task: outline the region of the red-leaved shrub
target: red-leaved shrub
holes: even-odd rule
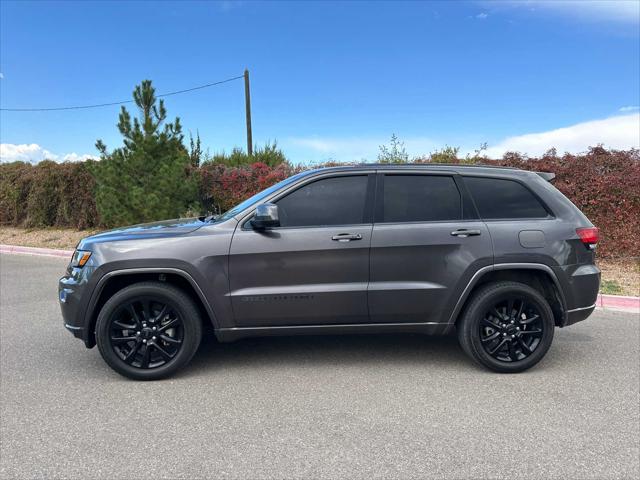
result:
[[[295,169],[285,162],[272,168],[263,163],[254,163],[247,166],[229,167],[221,164],[211,163],[200,166],[200,196],[205,210],[214,213],[224,212],[245,199],[274,184],[292,175]]]
[[[489,163],[535,171],[552,172],[557,174],[553,184],[577,206],[600,230],[601,239],[598,246],[598,255],[604,257],[640,256],[640,150],[617,151],[605,149],[601,147],[592,147],[587,154],[579,155],[566,154],[560,157],[552,150],[540,158],[527,158],[517,154],[506,154],[502,160],[490,161]]]

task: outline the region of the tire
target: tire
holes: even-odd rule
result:
[[[182,290],[166,283],[156,282],[141,282],[127,287],[114,294],[104,305],[99,313],[96,325],[96,339],[99,350],[104,360],[113,370],[126,377],[137,380],[156,380],[169,377],[188,364],[198,349],[202,336],[202,323],[198,309],[193,300]]]
[[[555,325],[552,311],[546,299],[536,290],[524,284],[513,282],[499,282],[489,284],[478,289],[471,297],[457,325],[458,340],[464,352],[476,362],[494,371],[504,373],[517,373],[533,367],[544,357],[552,343]]]

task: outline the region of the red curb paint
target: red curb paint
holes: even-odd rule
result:
[[[611,308],[628,310],[636,312],[640,312],[640,297],[621,296],[611,295],[606,295],[600,294],[598,297],[598,303],[600,307],[607,308]]]
[[[50,249],[48,248],[32,247],[9,245],[0,244],[0,253],[19,254],[23,254],[45,256],[49,256],[65,258],[69,258],[73,255],[73,250]]]

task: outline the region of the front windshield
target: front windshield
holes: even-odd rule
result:
[[[309,172],[302,172],[279,182],[266,189],[259,192],[214,219],[216,222],[221,221],[225,221],[243,211],[253,205],[257,204],[270,195],[281,188],[297,180]]]

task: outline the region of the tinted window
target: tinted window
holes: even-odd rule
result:
[[[470,191],[482,218],[489,219],[543,218],[548,216],[547,211],[532,193],[523,185],[514,181],[502,179],[471,177],[465,177],[464,181]]]
[[[446,176],[404,175],[386,175],[384,181],[384,189],[383,222],[405,222],[428,221],[457,220],[461,219],[462,208],[460,194],[452,177]]]
[[[319,226],[332,225],[345,225],[366,223],[364,218],[367,187],[367,176],[343,176],[319,180],[302,187],[276,202],[278,206],[281,227]]]

